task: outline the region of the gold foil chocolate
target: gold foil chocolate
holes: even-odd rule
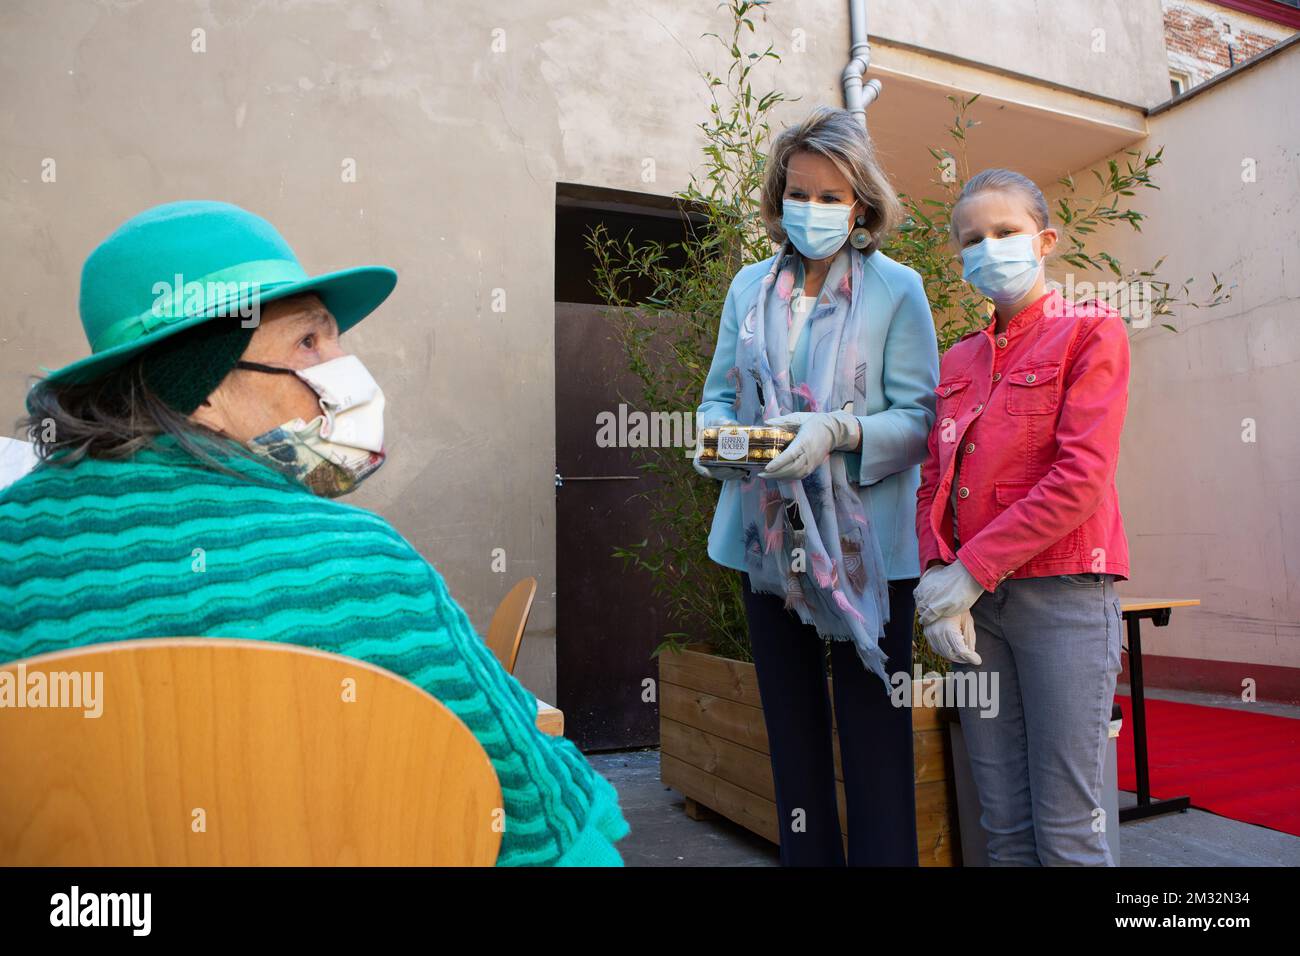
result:
[[[795,437],[796,432],[783,428],[763,425],[757,426],[739,426],[723,425],[704,428],[700,432],[701,453],[700,463],[707,466],[745,468],[751,470],[760,470],[781,453]]]

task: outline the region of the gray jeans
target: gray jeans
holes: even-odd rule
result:
[[[960,707],[960,719],[981,804],[981,822],[988,836],[988,862],[994,866],[1113,866],[1105,834],[1120,822],[1105,819],[1101,794],[1108,730],[1117,676],[1120,670],[1121,611],[1111,575],[1075,574],[1006,580],[993,592],[986,592],[972,608],[982,665],[952,664],[958,672],[997,672],[998,702],[983,716],[974,706]]]

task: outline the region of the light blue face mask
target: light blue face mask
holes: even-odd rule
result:
[[[839,250],[849,235],[849,214],[852,207],[841,203],[816,203],[784,199],[782,225],[788,237],[799,252],[809,259],[825,259]]]
[[[1045,229],[1036,234],[1032,235],[1022,233],[1000,238],[988,238],[961,251],[964,267],[963,278],[978,291],[1001,306],[1017,302],[1033,288],[1043,261],[1034,253],[1033,242]]]

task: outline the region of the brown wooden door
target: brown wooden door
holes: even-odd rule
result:
[[[655,701],[643,702],[646,678],[657,679],[657,662],[650,656],[668,628],[652,594],[650,577],[612,556],[616,546],[639,543],[647,537],[647,505],[639,497],[655,479],[638,473],[632,448],[597,446],[597,415],[604,411],[618,415],[620,396],[637,394],[621,347],[602,306],[557,302],[555,336],[556,374],[557,522],[556,537],[557,705],[565,714],[566,734],[585,750],[614,749],[653,745],[658,743],[658,709]]]

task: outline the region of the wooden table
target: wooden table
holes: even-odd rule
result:
[[[1121,607],[1127,628],[1134,743],[1134,757],[1137,782],[1137,805],[1119,810],[1120,823],[1167,813],[1184,811],[1190,806],[1190,798],[1185,796],[1153,801],[1150,794],[1143,677],[1142,670],[1140,623],[1143,619],[1150,619],[1156,627],[1168,626],[1172,608],[1198,606],[1201,602],[1197,599],[1170,599],[1121,596]]]
[[[538,709],[536,722],[539,729],[550,735],[562,737],[564,728],[562,711],[544,702],[540,698],[536,701]]]

